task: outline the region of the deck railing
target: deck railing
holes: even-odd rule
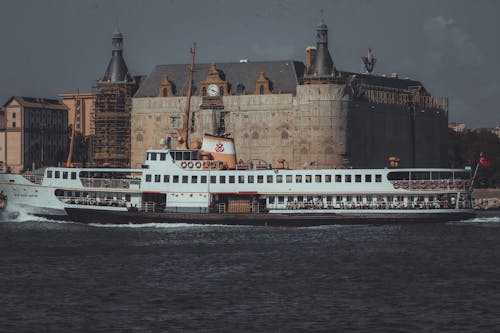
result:
[[[33,183],[38,184],[42,184],[44,177],[43,175],[25,174],[24,173],[23,177]]]
[[[98,178],[80,178],[82,183],[84,187],[110,188],[121,189],[126,189],[131,188],[131,185],[135,185],[140,186],[140,179],[120,179]]]

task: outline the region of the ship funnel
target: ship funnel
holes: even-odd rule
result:
[[[221,137],[208,134],[204,134],[201,151],[212,154],[213,160],[221,161],[229,169],[236,169],[236,155],[234,141],[232,138]]]

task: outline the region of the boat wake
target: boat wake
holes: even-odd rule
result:
[[[88,226],[107,228],[154,228],[163,229],[186,228],[205,228],[222,227],[226,228],[231,227],[243,227],[238,225],[228,225],[208,224],[174,223],[152,223],[130,224],[109,224],[93,223],[89,223]]]

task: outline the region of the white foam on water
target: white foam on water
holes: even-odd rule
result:
[[[134,223],[126,224],[109,224],[93,223],[89,223],[88,226],[107,228],[163,228],[167,229],[178,228],[196,228],[219,227],[240,227],[242,226],[232,225],[207,224],[200,224],[178,223],[142,223],[138,224]]]
[[[500,216],[492,216],[488,217],[477,217],[470,219],[461,221],[461,222],[472,223],[500,223]]]

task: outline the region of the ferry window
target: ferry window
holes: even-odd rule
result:
[[[360,183],[361,181],[361,175],[355,175],[355,181],[356,183]]]
[[[375,182],[379,183],[382,182],[382,175],[378,174],[376,174],[375,177]]]
[[[351,175],[345,175],[345,182],[351,182]]]
[[[229,176],[228,182],[231,183],[235,183],[235,176]]]
[[[210,183],[214,184],[215,182],[216,184],[216,176],[210,176]]]
[[[269,204],[274,204],[275,200],[275,197],[273,196],[269,196]]]
[[[248,178],[248,183],[254,183],[254,176],[253,175],[249,175]]]
[[[336,200],[337,202],[341,202],[342,200],[342,196],[336,196]]]
[[[71,179],[74,179],[72,180],[76,179],[76,172],[71,172]]]
[[[164,175],[163,180],[166,184],[167,183],[169,182],[169,177],[170,179],[169,175]]]
[[[370,175],[365,175],[365,182],[371,182],[372,180],[372,176]]]
[[[175,151],[175,160],[177,161],[182,160],[182,152],[177,151],[176,153]]]
[[[331,175],[325,175],[325,182],[327,183],[331,183],[332,177],[331,179]]]
[[[305,175],[305,182],[307,183],[311,183],[312,181],[312,176],[310,175]]]
[[[322,181],[322,175],[315,175],[315,182],[317,183],[321,183]]]
[[[302,181],[302,175],[296,175],[295,180],[296,183],[301,183]]]
[[[179,183],[179,176],[178,175],[174,175],[173,178],[173,183]]]
[[[292,175],[286,175],[286,183],[292,183]]]
[[[283,204],[284,202],[284,196],[278,196],[278,204]]]
[[[129,194],[125,194],[125,200],[129,202],[130,202],[131,198],[131,195]]]
[[[467,172],[454,172],[454,179],[468,179],[470,178],[470,174]]]
[[[156,160],[157,158],[157,154],[155,153],[151,153],[151,160]]]
[[[352,200],[352,196],[348,196],[350,195],[346,196],[346,200],[347,202],[351,202]]]
[[[356,196],[356,202],[362,202],[362,196]]]
[[[55,171],[55,178],[60,178],[60,171]]]
[[[161,182],[161,175],[157,174],[156,176],[155,174],[155,182]]]
[[[311,196],[307,196],[307,202],[312,202],[313,201],[313,197]]]
[[[243,175],[239,175],[241,176],[238,176],[238,183],[244,183],[245,182],[244,179],[245,177]]]
[[[282,183],[283,181],[283,176],[281,175],[277,175],[276,178],[276,183]]]
[[[47,178],[52,178],[52,172],[53,171],[49,170],[47,172]]]
[[[62,175],[63,175],[63,179],[67,179],[68,177],[68,172],[64,171]]]
[[[183,152],[182,159],[185,160],[190,160],[190,152]]]
[[[328,201],[330,203],[332,200],[332,196],[328,195],[329,196],[326,196],[327,203]]]
[[[199,182],[203,183],[207,183],[207,176],[201,176],[201,181]]]
[[[290,203],[294,201],[294,197],[292,196],[288,196],[287,198],[287,202]]]
[[[165,161],[166,159],[166,153],[160,153],[160,160]]]
[[[272,175],[268,175],[267,178],[267,183],[272,183],[273,181],[273,176]]]
[[[182,176],[182,183],[188,183],[188,176]]]
[[[372,201],[373,199],[372,195],[367,195],[366,198],[367,201]]]
[[[388,180],[408,180],[409,178],[409,172],[393,171],[395,172],[389,172],[387,176]]]
[[[262,183],[264,182],[263,175],[258,175],[257,178],[257,183]]]
[[[429,180],[430,178],[430,172],[420,171],[416,171],[418,172],[411,172],[411,180]]]
[[[146,182],[151,182],[152,176],[153,175],[147,174],[146,177]]]
[[[335,182],[338,183],[342,182],[342,180],[341,175],[335,175]]]
[[[192,176],[191,179],[191,183],[197,183],[198,179],[198,177],[196,176]]]
[[[393,200],[393,196],[387,196],[387,200],[388,202],[392,202]]]
[[[220,183],[222,184],[226,183],[226,176],[220,176]]]

